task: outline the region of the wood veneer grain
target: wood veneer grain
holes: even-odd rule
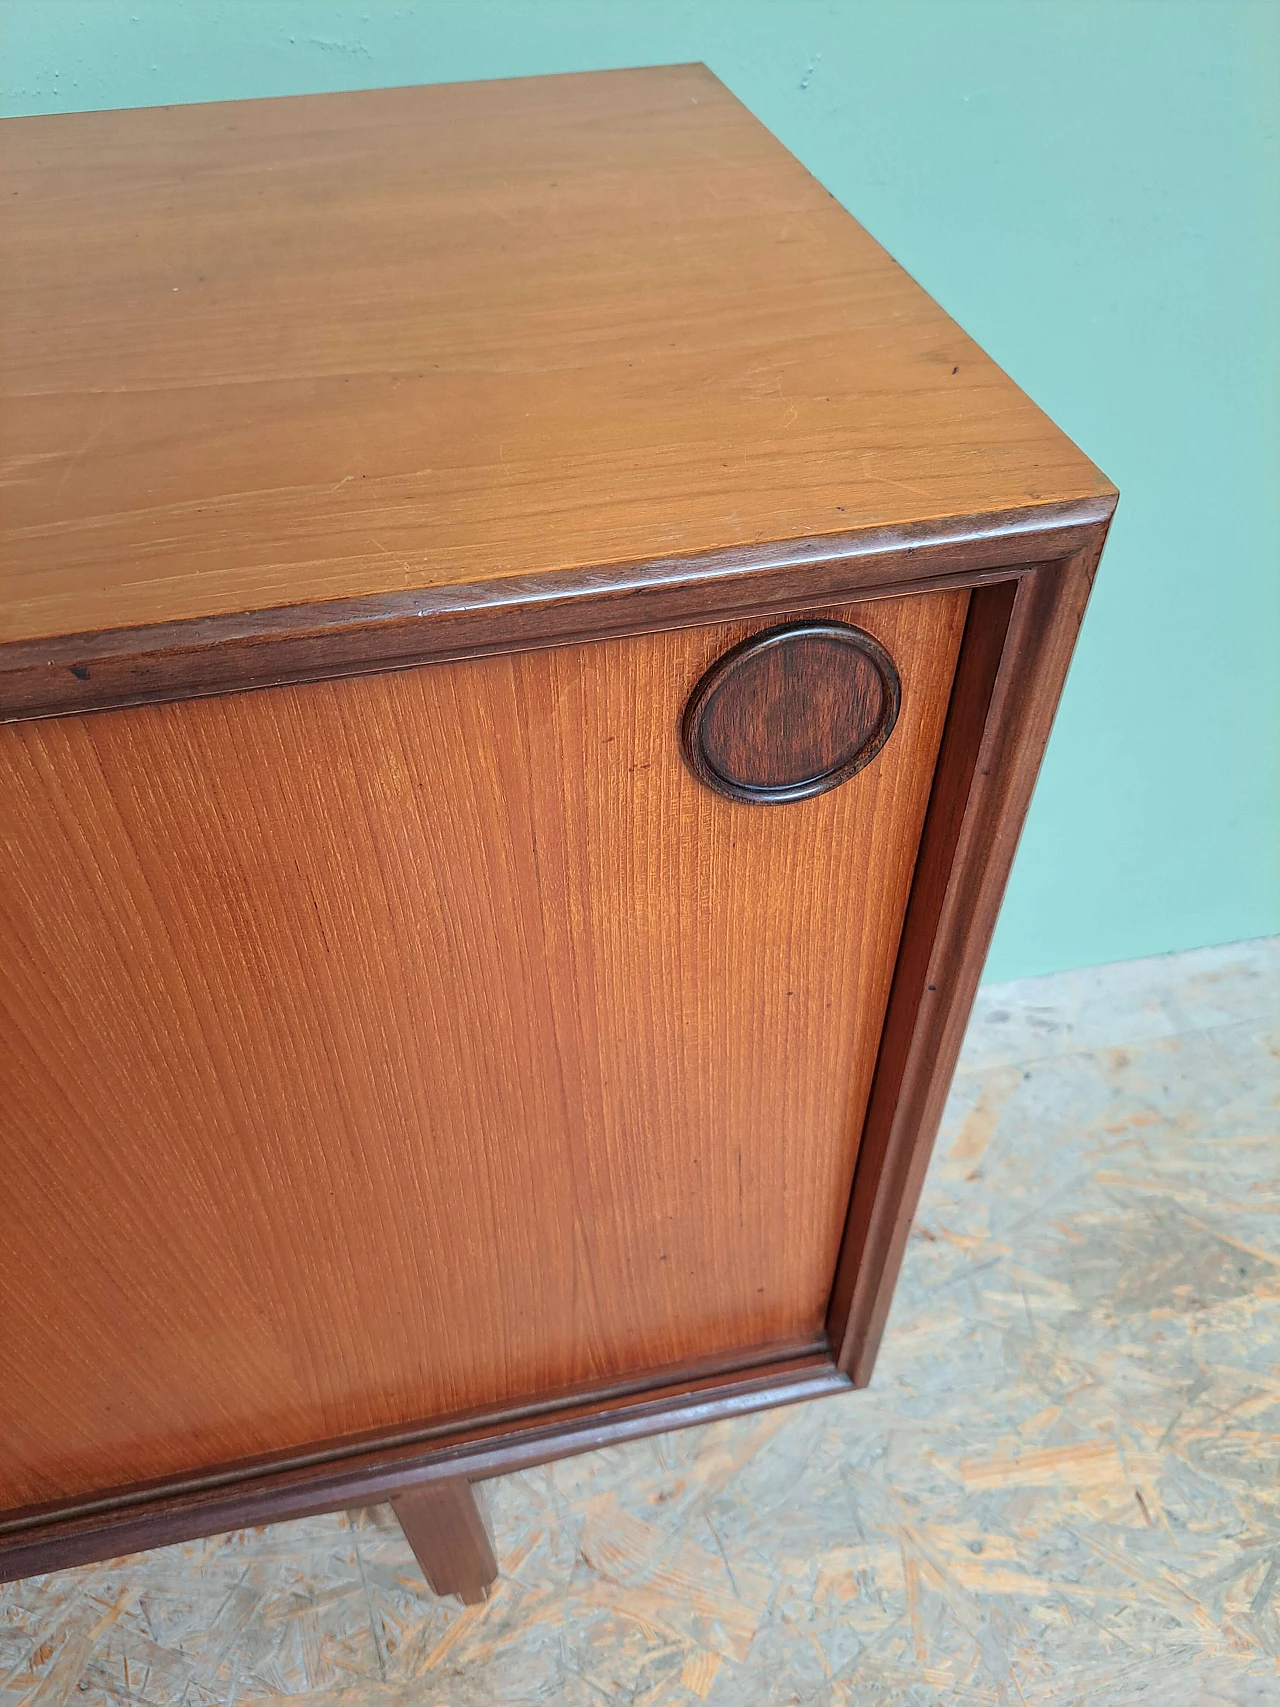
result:
[[[722,799],[695,782],[679,755],[679,714],[709,662],[758,625],[734,624],[241,696],[9,726],[0,732],[0,775],[11,810],[0,839],[5,1044],[3,1258],[12,1282],[0,1331],[0,1377],[13,1409],[0,1492],[4,1505],[54,1498],[814,1333],[822,1327],[874,1057],[968,593],[944,592],[830,610],[870,631],[896,658],[904,693],[897,729],[877,760],[839,791],[768,813]]]
[[[0,124],[0,243],[6,258],[5,311],[0,320],[0,477],[6,481],[0,638],[33,640],[626,565],[727,550],[1115,498],[1107,480],[703,66],[8,120]]]

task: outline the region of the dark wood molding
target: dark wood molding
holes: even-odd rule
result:
[[[426,662],[559,645],[786,610],[800,610],[847,598],[872,598],[999,579],[1015,569],[1064,557],[1074,549],[1080,533],[1108,519],[1116,500],[1109,494],[953,520],[945,519],[678,558],[546,573],[107,631],[0,642],[0,721],[19,721],[407,667]]]
[[[465,1605],[483,1604],[497,1578],[498,1566],[481,1491],[464,1476],[443,1478],[393,1495],[390,1503],[433,1592],[439,1596],[457,1595]]]
[[[1079,540],[1069,556],[973,594],[904,925],[827,1319],[838,1365],[859,1388],[869,1383],[913,1217],[1023,823],[1108,527],[1104,520]]]
[[[689,698],[682,724],[682,744],[687,764],[704,784],[736,801],[782,805],[836,788],[872,761],[893,731],[901,704],[901,683],[892,657],[875,638],[849,623],[816,620],[786,624],[757,633],[728,650],[708,669]]]
[[[803,1338],[765,1344],[642,1372],[631,1378],[602,1381],[516,1403],[424,1419],[391,1429],[384,1428],[315,1442],[286,1453],[277,1452],[118,1487],[107,1488],[46,1503],[0,1511],[0,1545],[11,1532],[37,1527],[52,1518],[90,1517],[150,1503],[154,1498],[211,1493],[234,1484],[248,1484],[267,1474],[317,1471],[365,1453],[429,1446],[500,1427],[539,1423],[583,1406],[612,1404],[646,1397],[673,1384],[731,1376],[829,1352],[825,1330]]]
[[[615,1387],[453,1425],[435,1425],[409,1440],[402,1431],[344,1448],[331,1442],[311,1455],[279,1457],[196,1478],[173,1478],[109,1495],[9,1513],[0,1526],[0,1582],[236,1529],[384,1502],[442,1479],[480,1480],[644,1436],[847,1390],[850,1384],[823,1344],[798,1354],[786,1347],[756,1354],[755,1362],[706,1374],[706,1364],[622,1391]]]
[[[575,1395],[560,1395],[480,1417],[448,1419],[210,1471],[7,1514],[0,1522],[0,1581],[256,1524],[381,1502],[444,1478],[482,1479],[628,1439],[865,1385],[870,1376],[923,1177],[1020,830],[1109,521],[1109,499],[1099,515],[1050,528],[839,559],[680,584],[677,591],[760,608],[762,588],[795,605],[800,584],[808,604],[822,603],[838,585],[902,593],[948,584],[974,587],[907,913],[827,1319],[822,1341],[761,1350]],[[508,609],[505,639],[490,650],[553,642],[515,638]],[[687,611],[674,625],[705,620],[706,611]],[[1040,555],[1050,541],[1058,555]]]

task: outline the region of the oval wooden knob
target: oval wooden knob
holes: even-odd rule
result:
[[[900,680],[891,656],[874,638],[852,625],[829,621],[793,622],[753,636],[726,652],[702,677],[685,708],[682,733],[686,757],[695,774],[710,787],[735,799],[760,803],[786,803],[822,793],[844,782],[873,759],[891,734],[900,707]]]

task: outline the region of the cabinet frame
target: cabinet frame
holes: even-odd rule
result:
[[[824,1332],[808,1342],[768,1347],[470,1415],[438,1419],[0,1514],[0,1582],[244,1527],[377,1503],[440,1482],[476,1481],[624,1441],[869,1384],[905,1246],[994,924],[1115,502],[1110,494],[955,522],[934,522],[601,570],[547,575],[0,646],[0,720],[80,714],[120,706],[231,692],[778,613],[800,614],[830,603],[967,587],[972,592],[893,976]]]

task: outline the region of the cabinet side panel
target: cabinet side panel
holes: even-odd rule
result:
[[[962,590],[837,609],[890,649],[903,679],[902,715],[880,757],[839,790],[785,807],[743,806],[699,785],[680,759],[679,717],[691,688],[725,648],[766,624],[740,623],[0,729],[0,999],[3,1009],[0,1381],[7,1413],[0,1504],[19,1505],[570,1387],[821,1330],[887,993],[968,595]]]

